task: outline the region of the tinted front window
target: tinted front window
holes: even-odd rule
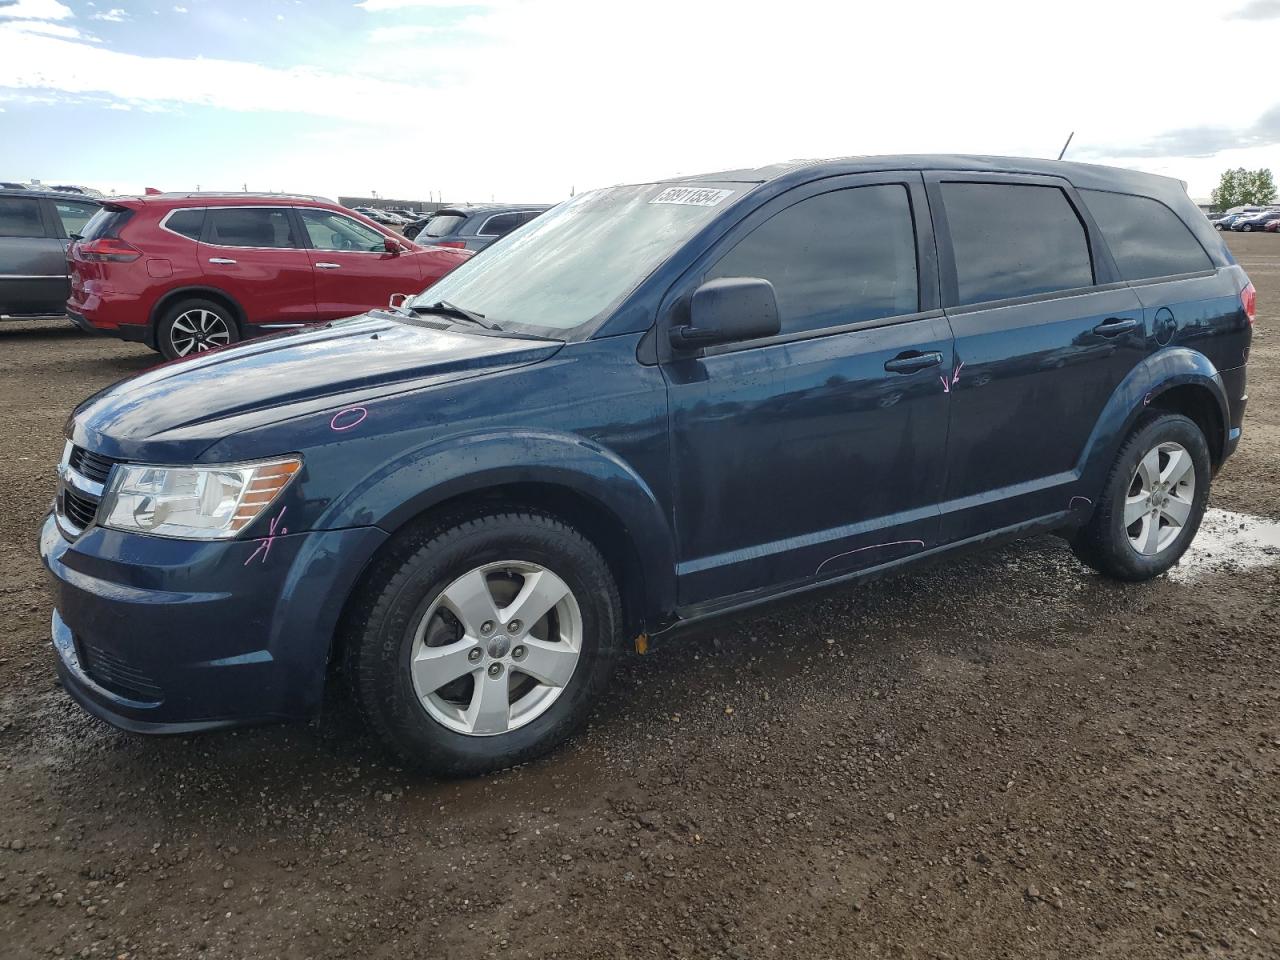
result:
[[[65,234],[70,237],[72,234],[81,235],[88,222],[98,210],[98,204],[76,201],[68,201],[59,200],[54,203],[56,211],[60,219]]]
[[[907,189],[900,185],[879,185],[841,190],[811,197],[784,209],[753,230],[713,267],[706,277],[757,277],[769,280],[775,288],[783,334],[916,312],[918,308],[915,240]]]
[[[422,232],[422,236],[439,238],[449,236],[466,218],[462,216],[452,215],[440,215],[431,218]]]
[[[302,246],[294,235],[291,219],[286,208],[248,208],[226,207],[208,210],[205,241],[216,245],[267,248],[294,248]]]
[[[42,237],[46,235],[41,216],[39,200],[10,197],[0,197],[0,237],[25,237],[29,238]]]
[[[701,228],[750,188],[745,184],[699,183],[695,186],[650,184],[616,187],[581,194],[546,213],[450,272],[417,299],[424,305],[443,300],[480,313],[503,329],[564,338],[574,332],[590,333],[590,326],[618,303]]]
[[[946,182],[941,187],[956,265],[960,305],[1046,293],[1092,285],[1094,279],[1086,231],[1065,193],[1057,187],[1015,184]]]
[[[385,252],[385,236],[350,218],[334,212],[318,209],[299,209],[312,247],[323,250],[344,251]]]
[[[176,210],[168,216],[164,225],[169,230],[194,240],[199,240],[205,217],[205,210],[201,209]]]
[[[1101,231],[1124,279],[1135,280],[1213,269],[1212,261],[1183,221],[1165,205],[1149,198],[1101,191],[1083,190],[1081,194]]]
[[[521,221],[519,213],[510,213],[489,217],[480,230],[480,235],[491,236],[502,236],[514,229]]]

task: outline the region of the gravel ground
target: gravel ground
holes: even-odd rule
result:
[[[724,622],[627,662],[587,731],[546,761],[472,782],[434,782],[395,768],[339,705],[318,724],[164,740],[129,737],[88,718],[55,685],[48,639],[49,599],[34,545],[69,409],[84,395],[156,361],[142,346],[88,339],[56,323],[0,328],[0,598],[0,956],[145,958],[662,957],[1280,957],[1280,672],[1280,552],[1259,542],[1280,528],[1220,513],[1197,544],[1198,566],[1140,587],[1097,578],[1051,536]],[[1232,235],[1231,244],[1260,291],[1245,440],[1214,484],[1213,507],[1280,521],[1280,236]]]

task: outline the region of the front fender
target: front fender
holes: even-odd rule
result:
[[[327,509],[317,525],[331,529],[373,524],[390,534],[417,515],[455,497],[515,482],[555,486],[593,501],[617,519],[626,532],[643,568],[647,612],[661,613],[674,609],[675,544],[666,511],[647,482],[618,454],[582,436],[535,431],[509,432],[458,436],[418,449],[376,470]]]
[[[1149,405],[1165,392],[1184,385],[1194,385],[1207,391],[1214,399],[1223,426],[1230,423],[1226,391],[1219,371],[1203,353],[1184,347],[1171,347],[1155,353],[1136,366],[1116,388],[1099,418],[1083,454],[1081,470],[1084,489],[1100,490],[1120,446]],[[1226,450],[1217,450],[1214,457],[1221,456]],[[1223,429],[1224,444],[1228,432]]]

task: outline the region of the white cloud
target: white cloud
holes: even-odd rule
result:
[[[19,31],[38,34],[65,39],[86,41],[96,43],[100,42],[98,38],[86,35],[73,26],[58,23],[43,21],[17,21],[13,22],[5,22],[3,26],[11,28],[13,32]]]
[[[112,8],[104,12],[95,13],[91,15],[91,19],[95,20],[111,22],[123,22],[128,19],[128,13],[122,8]]]
[[[442,31],[438,27],[423,25],[400,25],[402,26],[381,27],[373,29],[369,34],[369,41],[376,43],[401,43],[438,35]]]
[[[356,6],[370,12],[381,12],[391,10],[399,10],[413,8],[436,8],[481,7],[491,8],[510,5],[511,0],[361,0]]]
[[[184,14],[189,12],[187,7],[176,5],[172,7],[173,12]]]
[[[62,20],[72,16],[71,8],[55,0],[15,0],[17,1],[0,7],[0,19],[37,20]]]

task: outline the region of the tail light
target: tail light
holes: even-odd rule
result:
[[[76,253],[83,259],[90,262],[131,262],[137,260],[141,255],[141,251],[126,241],[116,238],[100,238],[86,242],[82,242],[76,246]]]
[[[1255,324],[1256,314],[1256,289],[1250,281],[1241,292],[1240,297],[1242,306],[1247,316],[1250,325]]]
[[[465,241],[435,241],[431,245],[441,247],[465,249],[466,245]]]

